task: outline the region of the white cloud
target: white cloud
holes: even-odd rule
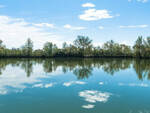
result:
[[[105,28],[102,26],[97,27],[101,30],[103,30]]]
[[[144,3],[148,2],[148,0],[135,0],[138,2]],[[128,0],[128,2],[132,2],[134,0]]]
[[[83,30],[87,28],[83,27],[75,27],[68,24],[64,25],[65,30],[66,29],[75,30]]]
[[[83,85],[87,83],[80,81],[69,81],[71,82],[66,82],[62,84],[67,87],[68,87],[74,84]]]
[[[120,28],[145,28],[149,26],[147,25],[131,25],[127,26],[120,26]]]
[[[0,5],[0,8],[5,8],[5,5]]]
[[[81,20],[90,21],[100,20],[103,19],[112,18],[114,17],[110,15],[108,11],[104,9],[105,10],[97,10],[93,8],[94,9],[89,9],[84,11],[84,14],[79,15],[79,17]]]
[[[86,3],[81,6],[83,7],[94,7],[96,6],[92,3]]]
[[[103,103],[107,102],[111,94],[106,92],[103,93],[99,91],[93,90],[87,90],[79,92],[79,96],[84,98],[85,100],[86,101],[92,103],[101,102],[105,102]]]
[[[40,48],[42,48],[45,42],[49,41],[54,43],[58,45],[61,45],[64,41],[64,37],[58,35],[50,32],[48,31],[46,31],[46,29],[42,27],[38,27],[34,25],[33,24],[33,23],[26,22],[24,19],[18,18],[13,18],[6,16],[0,16],[0,37],[4,42],[8,48],[16,47],[20,47],[24,44],[28,37],[29,39],[29,36],[34,43],[34,45],[35,49]],[[50,24],[40,24],[44,26],[45,25],[50,27],[54,27]]]
[[[87,105],[83,105],[82,108],[89,109],[91,109],[95,107],[95,105],[89,104]]]
[[[46,23],[40,23],[38,24],[33,24],[34,26],[41,27],[45,27],[54,28],[56,27],[52,24]]]

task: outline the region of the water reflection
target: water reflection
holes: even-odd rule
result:
[[[143,60],[135,59],[137,60],[127,59],[79,59],[62,59],[59,58],[55,59],[15,59],[0,59],[0,75],[2,75],[7,66],[18,67],[25,71],[27,77],[28,77],[32,76],[33,70],[33,66],[37,65],[37,64],[42,66],[43,67],[43,71],[47,73],[51,73],[54,72],[60,67],[62,68],[62,72],[65,73],[72,71],[75,76],[79,79],[85,79],[91,76],[94,68],[101,69],[110,75],[114,76],[116,72],[127,69],[133,67],[133,68],[135,71],[139,80],[147,79],[150,80],[150,60]]]
[[[50,111],[56,113],[64,112],[67,113],[89,113],[93,112],[112,113],[112,112],[117,113],[138,113],[143,112],[150,111],[149,106],[149,100],[148,100],[150,92],[149,87],[150,89],[149,77],[150,79],[150,60],[117,59],[62,59],[59,58],[55,59],[0,59],[0,98],[1,102],[0,104],[5,106],[0,106],[3,113],[11,113],[16,106],[19,106],[20,110],[15,112],[20,112],[24,113],[29,112],[34,112],[39,113],[43,112],[47,113]],[[28,109],[30,105],[32,108],[28,111],[24,111]],[[30,101],[32,103],[29,105]],[[37,109],[32,109],[35,107]],[[7,101],[9,97],[9,101]],[[120,106],[119,108],[116,106]],[[6,110],[10,110],[7,112]]]

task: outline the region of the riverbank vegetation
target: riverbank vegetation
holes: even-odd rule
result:
[[[20,48],[15,48],[9,49],[4,45],[2,40],[0,40],[0,57],[15,57],[22,58],[41,57],[41,58],[48,57],[115,57],[134,58],[150,58],[150,37],[148,37],[145,39],[141,36],[139,36],[132,48],[130,45],[121,44],[117,43],[112,40],[108,41],[101,46],[94,46],[94,45],[89,37],[82,36],[78,36],[76,40],[74,40],[73,44],[66,44],[68,43],[64,42],[62,48],[58,48],[56,44],[54,44],[51,42],[46,42],[43,47],[43,49],[40,49],[34,50],[33,47],[34,46],[32,41],[29,37],[27,40],[25,44]]]

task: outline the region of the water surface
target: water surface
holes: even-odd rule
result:
[[[0,113],[150,113],[150,60],[112,59],[0,59]]]

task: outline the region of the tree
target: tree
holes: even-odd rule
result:
[[[44,48],[43,49],[46,56],[52,56],[52,54],[53,44],[50,42],[48,42],[44,44]]]
[[[1,39],[0,41],[0,49],[4,49],[5,47],[5,45],[3,45],[3,41]]]
[[[146,37],[148,38],[145,40],[143,40],[143,47],[144,45],[143,56],[146,57],[150,57],[150,37]]]
[[[111,41],[106,41],[108,42],[104,43],[103,48],[104,49],[107,56],[112,56],[113,55],[114,45],[116,44],[113,40],[109,40]]]
[[[33,43],[31,39],[29,38],[28,38],[24,46],[23,45],[23,50],[25,53],[25,55],[29,56],[27,57],[32,56],[33,48]]]
[[[135,43],[136,44],[132,47],[134,48],[135,56],[140,58],[142,56],[143,44],[143,37],[141,36],[139,36]]]
[[[130,47],[131,46],[124,45],[126,44],[122,44],[120,45],[121,49],[121,52],[122,56],[132,56],[132,51]]]
[[[92,48],[92,40],[89,39],[89,37],[82,36],[78,36],[76,40],[74,41],[74,45],[78,48],[79,48],[83,55],[84,55],[86,49]]]
[[[66,42],[64,42],[63,45],[63,49],[66,49],[68,46]]]
[[[57,47],[56,44],[52,44],[51,42],[48,42],[44,44],[44,46],[43,51],[44,49],[45,56],[49,57],[54,56],[57,51]]]
[[[6,48],[4,44],[3,46],[3,41],[1,39],[0,42],[0,56],[6,56],[5,50]]]

